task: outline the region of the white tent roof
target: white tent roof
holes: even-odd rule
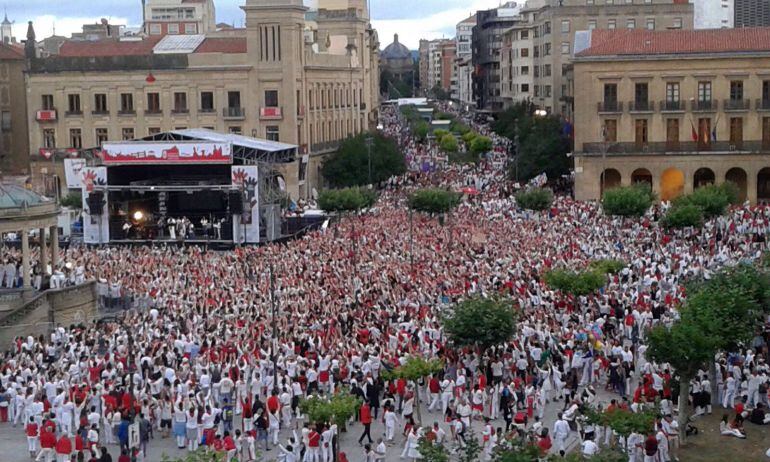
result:
[[[193,53],[204,40],[206,35],[167,35],[156,44],[153,49],[153,54],[186,54]]]
[[[260,139],[239,135],[222,133],[207,129],[187,129],[183,130],[176,130],[169,132],[175,135],[198,139],[201,140],[222,143],[231,143],[236,146],[240,146],[266,152],[275,152],[296,149],[296,145]]]

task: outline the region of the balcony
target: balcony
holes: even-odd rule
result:
[[[609,156],[640,155],[654,155],[675,154],[686,155],[707,152],[753,154],[766,153],[768,143],[764,143],[760,141],[741,141],[737,142],[725,141],[720,141],[708,143],[700,143],[689,141],[671,141],[640,143],[633,142],[589,143],[584,143],[581,155],[592,156],[601,156],[605,154]]]
[[[747,99],[725,99],[723,102],[723,111],[748,111],[750,108],[750,101]]]
[[[224,107],[223,110],[223,118],[226,120],[241,120],[245,119],[245,112],[244,108],[236,107]]]
[[[163,115],[163,111],[159,108],[154,108],[150,109],[146,109],[144,112],[145,116],[161,116]]]
[[[691,100],[691,110],[694,112],[716,112],[718,109],[718,100]]]
[[[598,111],[600,114],[603,113],[608,114],[619,113],[623,113],[623,106],[621,102],[613,101],[606,101],[597,103]]]
[[[75,110],[70,110],[65,112],[65,116],[70,117],[82,117],[83,113],[83,111],[79,109]]]
[[[633,101],[629,102],[629,112],[633,112],[637,113],[642,112],[652,112],[654,109],[654,105],[649,101],[643,101]]]
[[[283,118],[282,111],[282,107],[261,107],[260,110],[260,120],[282,120]]]
[[[91,113],[92,115],[101,116],[109,116],[110,113],[109,110],[105,109],[95,109],[97,110],[92,110]]]
[[[340,142],[338,141],[332,141],[330,142],[325,142],[313,144],[311,146],[311,151],[313,154],[326,153],[334,151],[339,148]]]
[[[207,115],[216,114],[216,110],[213,108],[199,108],[198,111],[199,114]]]
[[[177,107],[178,108],[173,108],[171,112],[173,116],[174,115],[185,115],[189,114],[189,108]]]
[[[122,109],[118,111],[118,115],[121,116],[134,116],[136,115],[136,111],[133,109]]]
[[[762,98],[764,99],[756,99],[755,104],[755,109],[758,111],[770,111],[770,99],[766,99]]]
[[[676,100],[677,101],[671,100],[671,101],[667,100],[665,101],[660,101],[659,106],[661,112],[685,112],[685,105],[682,101]]]
[[[53,109],[38,110],[36,113],[36,120],[39,122],[53,122],[57,120],[57,111],[54,107]]]

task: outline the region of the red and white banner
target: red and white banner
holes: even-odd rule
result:
[[[54,153],[53,149],[44,148],[40,148],[39,150],[39,154],[46,159],[50,159],[54,154]]]
[[[232,163],[232,145],[227,143],[171,141],[173,142],[143,142],[105,143],[102,148],[102,159],[105,164],[173,164],[196,163],[215,163],[228,164]]]

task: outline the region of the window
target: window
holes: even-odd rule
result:
[[[543,76],[546,77],[550,77],[552,72],[552,68],[551,64],[545,64],[543,70]]]
[[[550,34],[551,32],[551,23],[549,22],[545,22],[544,25],[544,35],[546,34]]]
[[[81,108],[80,95],[78,94],[68,94],[68,112],[74,114],[78,114],[82,112]]]
[[[712,89],[711,82],[705,81],[699,81],[698,84],[698,102],[711,102],[712,96]]]
[[[168,34],[173,35],[179,34],[179,24],[173,23],[169,23],[167,26],[167,30]]]
[[[730,137],[729,139],[730,145],[734,146],[738,149],[741,149],[743,140],[743,118],[739,117],[730,118]]]
[[[594,0],[586,0],[586,5],[594,5]]]
[[[11,131],[12,127],[11,118],[11,111],[2,111],[0,114],[0,131],[6,132]]]
[[[107,99],[107,94],[94,94],[94,112],[103,114],[108,112]]]
[[[646,28],[649,30],[655,30],[655,19],[653,18],[648,18],[646,21]]]
[[[529,84],[521,84],[521,92],[524,93],[528,93],[529,91]]]
[[[680,100],[680,84],[677,82],[667,82],[666,85],[666,103],[678,103]]]
[[[562,20],[561,23],[561,32],[564,33],[569,33],[570,31],[570,21],[568,20]]]
[[[194,23],[186,23],[184,27],[185,33],[187,35],[193,35],[197,34],[197,25]]]
[[[609,19],[608,22],[607,28],[611,30],[616,28],[616,20],[614,19]]]
[[[121,112],[126,113],[134,113],[133,94],[127,93],[123,93],[120,95],[121,105]]]
[[[51,128],[46,128],[48,129],[43,129],[43,147],[51,149],[56,147],[55,133],[55,129]]]
[[[635,83],[635,106],[637,110],[648,110],[648,83]]]
[[[648,123],[647,119],[635,119],[635,143],[638,148],[644,147],[648,142]]]
[[[765,80],[762,84],[762,98],[763,102],[770,102],[770,81]],[[763,108],[768,106],[763,103]]]
[[[529,49],[527,48],[522,48],[520,51],[520,56],[523,58],[529,57]]]
[[[159,127],[149,127],[148,130],[148,135],[153,135],[158,134],[161,132],[161,128]]]
[[[770,149],[770,117],[762,117],[762,149]]]
[[[636,25],[635,19],[627,19],[626,23],[626,27],[629,29],[634,29]]]
[[[608,83],[604,85],[604,100],[605,106],[610,105],[617,105],[617,83]]]
[[[544,88],[544,97],[551,97],[552,92],[552,88],[551,85],[545,85]]]
[[[543,56],[550,56],[551,54],[551,43],[547,43],[545,44],[544,45],[544,49]]]
[[[666,146],[667,150],[678,150],[679,146],[679,119],[672,118],[670,119],[666,119]]]
[[[243,134],[242,133],[242,128],[239,126],[232,126],[228,128],[229,133],[239,135]]]
[[[161,35],[162,33],[162,29],[161,25],[156,23],[152,23],[151,25],[150,23],[150,35]]]
[[[180,113],[184,113],[188,112],[187,99],[187,94],[184,92],[174,92],[174,112]]]
[[[595,20],[589,20],[588,23],[588,30],[593,30],[597,28],[597,21]]]
[[[529,33],[529,31],[527,30],[522,30],[520,36],[521,39],[524,40],[528,39]]]
[[[617,119],[607,119],[604,124],[602,138],[603,136],[603,141],[608,142],[617,142]]]
[[[277,126],[267,126],[266,129],[266,138],[267,140],[276,142],[280,141],[279,138],[279,127]]]
[[[152,113],[161,113],[160,104],[160,97],[159,93],[147,93],[147,112]]]
[[[265,100],[265,107],[278,107],[278,90],[267,90],[264,92]],[[335,92],[335,103],[336,101],[336,90]]]
[[[529,75],[529,66],[521,66],[521,75]]]
[[[540,77],[540,66],[534,66],[534,77]]]
[[[568,42],[562,42],[561,45],[561,52],[563,55],[571,53],[570,52],[570,43]]]
[[[672,22],[672,28],[675,29],[681,29],[683,24],[682,18],[674,18]]]
[[[209,91],[205,91],[200,93],[200,112],[214,112],[214,93]]]
[[[43,96],[42,94],[42,104],[41,109],[44,110],[54,110],[54,102],[53,95],[48,94],[44,94]]]
[[[742,101],[744,96],[743,89],[743,81],[730,81],[730,101]]]
[[[123,128],[122,129],[122,140],[126,141],[135,139],[134,132],[134,128],[129,128],[125,127]]]
[[[74,128],[69,130],[70,143],[69,144],[71,148],[78,149],[82,148],[82,130],[78,128]]]
[[[96,142],[98,146],[102,146],[103,144],[104,143],[108,141],[108,129],[106,128],[96,128],[95,130]]]

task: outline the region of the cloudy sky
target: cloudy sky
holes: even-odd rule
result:
[[[430,39],[453,36],[455,24],[477,10],[497,7],[501,0],[370,0],[374,25],[384,46],[391,42],[394,33],[398,33],[401,42],[416,50],[420,38]],[[108,18],[112,24],[141,25],[141,0],[0,0],[0,7],[6,7],[9,20],[14,21],[14,35],[20,39],[25,38],[27,21],[33,20],[38,39],[52,35],[55,27],[56,34],[66,36],[81,29],[81,24],[98,22],[100,18]],[[244,17],[239,7],[246,0],[215,0],[218,22],[235,23],[237,27],[243,25]],[[304,0],[309,4],[318,0]]]

